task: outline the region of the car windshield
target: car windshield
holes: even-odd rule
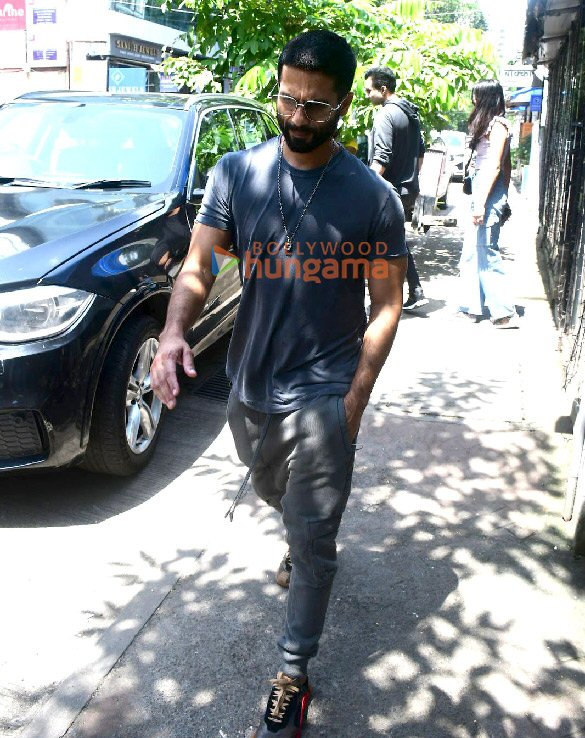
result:
[[[185,111],[137,105],[93,102],[29,100],[11,103],[0,108],[0,181],[8,182],[12,179],[38,181],[63,186],[103,180],[141,181],[158,189],[171,177],[187,115]]]

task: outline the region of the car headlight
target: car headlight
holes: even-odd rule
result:
[[[93,302],[95,295],[84,291],[55,286],[40,286],[32,288],[0,293],[0,343],[16,343],[46,338],[64,332],[83,316]]]

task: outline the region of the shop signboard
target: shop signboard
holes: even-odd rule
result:
[[[0,69],[22,69],[26,64],[26,0],[0,0]]]
[[[531,65],[511,65],[503,68],[501,79],[501,84],[506,89],[529,87],[533,86],[534,70]]]
[[[179,88],[173,76],[169,74],[160,73],[159,77],[160,81],[160,86],[159,88],[160,92],[178,92]]]
[[[67,67],[67,52],[64,21],[64,0],[28,0],[27,47],[28,64],[33,68],[44,67]]]
[[[109,72],[108,91],[122,93],[127,93],[144,92],[147,88],[147,74],[148,70],[146,68],[132,67],[116,67],[110,66]]]
[[[0,0],[0,31],[23,31],[26,27],[26,0]]]
[[[122,59],[130,61],[151,64],[160,64],[162,60],[162,46],[157,44],[130,37],[114,34],[110,34],[110,44],[109,55],[113,58]]]
[[[536,93],[531,95],[530,103],[531,113],[538,112],[542,112],[542,101],[543,99],[541,90],[540,93]]]

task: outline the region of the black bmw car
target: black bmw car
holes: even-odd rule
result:
[[[150,385],[150,372],[171,291],[189,246],[190,232],[210,169],[224,153],[258,144],[279,132],[272,117],[251,101],[227,95],[103,94],[63,92],[28,93],[0,107],[0,470],[65,466],[81,462],[90,470],[126,476],[142,468],[153,454],[164,412]],[[232,327],[240,291],[237,268],[221,270],[202,316],[191,331],[190,340],[197,354]]]

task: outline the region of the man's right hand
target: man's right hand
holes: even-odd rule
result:
[[[181,364],[186,375],[192,378],[196,377],[192,352],[184,337],[186,329],[194,325],[203,310],[215,280],[213,273],[213,249],[217,247],[228,251],[232,242],[231,232],[196,223],[193,229],[189,251],[173,289],[168,309],[165,327],[160,336],[159,348],[151,368],[152,390],[169,409],[174,409],[179,391],[179,383],[177,377],[177,364]]]
[[[193,354],[189,345],[181,334],[166,334],[163,330],[161,334],[159,347],[151,368],[151,378],[152,388],[157,397],[171,410],[176,406],[176,399],[180,391],[177,375],[177,364],[181,364],[185,373],[192,378],[197,376],[194,364]]]

